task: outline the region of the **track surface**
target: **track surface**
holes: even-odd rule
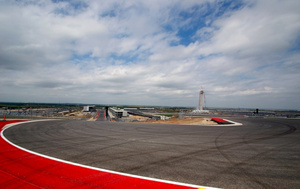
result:
[[[69,161],[106,169],[149,177],[200,185],[227,188],[299,188],[300,182],[300,120],[278,119],[251,119],[239,118],[232,121],[242,122],[244,126],[220,127],[146,124],[102,122],[68,121],[55,121],[28,123],[5,130],[4,134],[9,140],[18,145],[37,152]]]
[[[96,121],[107,121],[107,118],[106,113],[104,109],[100,110],[99,110]]]
[[[109,188],[113,189],[122,187],[124,189],[156,188],[159,189],[163,188],[176,189],[187,189],[198,188],[209,189],[209,187],[203,187],[203,186],[178,183],[162,180],[147,178],[134,175],[124,174],[87,166],[85,166],[47,156],[19,147],[7,140],[3,135],[3,131],[12,126],[11,123],[15,125],[22,121],[12,120],[14,121],[0,121],[0,130],[2,129],[0,141],[0,188],[25,188],[23,189],[49,188]]]

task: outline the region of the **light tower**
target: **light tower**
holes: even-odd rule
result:
[[[203,111],[203,107],[204,97],[204,90],[200,90],[199,97],[199,105],[198,110]]]

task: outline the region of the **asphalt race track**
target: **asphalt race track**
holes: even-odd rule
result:
[[[299,188],[300,184],[300,119],[266,119],[244,118],[230,118],[234,121],[243,123],[243,126],[201,126],[129,123],[120,123],[100,121],[93,122],[81,121],[66,121],[62,120],[26,123],[9,128],[4,131],[5,137],[14,143],[30,150],[54,157],[86,165],[122,172],[144,176],[192,184],[224,188]]]
[[[106,121],[107,119],[105,110],[99,110],[96,121]]]

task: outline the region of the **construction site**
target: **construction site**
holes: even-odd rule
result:
[[[32,104],[20,103],[0,103],[0,116],[9,119],[17,118],[18,119],[73,119],[91,121],[95,121],[100,120],[99,116],[101,111],[106,118],[101,120],[116,122],[129,122],[152,123],[179,124],[194,125],[212,125],[216,123],[209,118],[217,116],[220,117],[233,117],[237,116],[250,117],[262,117],[299,118],[300,116],[299,111],[277,110],[242,109],[226,108],[228,109],[216,108],[206,108],[205,91],[200,89],[198,103],[196,108],[190,107],[170,107],[154,106],[156,107],[142,106],[104,105],[93,105],[71,104],[38,104],[30,103]]]

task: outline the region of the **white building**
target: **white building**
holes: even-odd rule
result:
[[[109,107],[109,112],[111,112],[111,113],[115,118],[119,118],[126,117],[128,116],[128,112],[122,109],[110,108]]]
[[[94,108],[93,106],[84,106],[83,108],[83,112],[89,112],[95,109]]]

